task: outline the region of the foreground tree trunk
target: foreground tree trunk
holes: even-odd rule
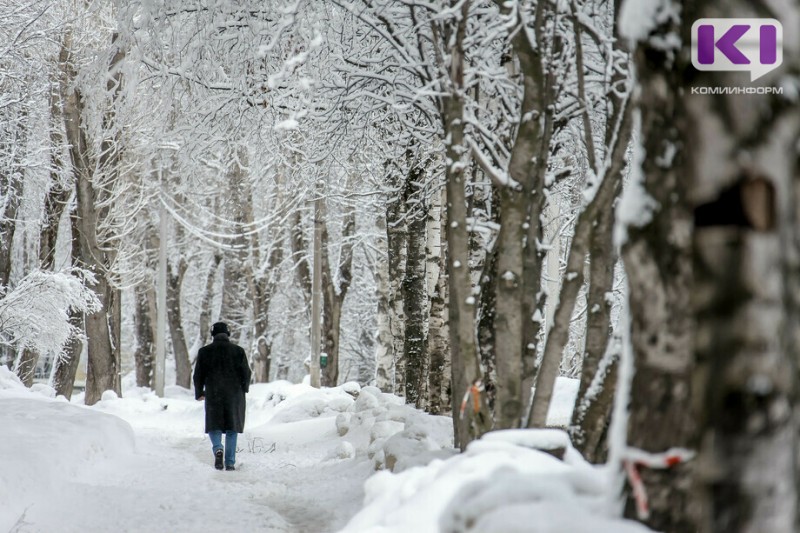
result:
[[[686,112],[678,95],[684,90],[683,73],[685,64],[675,64],[675,54],[664,52],[648,41],[640,43],[634,54],[638,81],[640,85],[638,106],[641,114],[641,147],[635,147],[635,154],[646,153],[640,172],[634,155],[634,166],[627,193],[634,204],[624,215],[629,237],[621,250],[629,287],[629,300],[635,373],[632,380],[627,441],[630,447],[653,453],[661,453],[673,447],[692,448],[696,424],[691,414],[691,388],[694,325],[689,309],[692,283],[691,252],[692,213],[687,204],[686,193],[689,185],[682,148],[685,144]],[[643,469],[641,475],[650,499],[650,517],[644,522],[654,530],[674,533],[699,530],[690,510],[692,462],[665,469]],[[680,32],[677,20],[669,19],[656,30],[663,39],[671,32]],[[626,515],[636,516],[633,498],[629,497]],[[668,165],[660,162],[667,155],[672,156]]]
[[[800,256],[797,195],[800,172],[797,143],[800,138],[800,103],[795,99],[762,94],[749,96],[694,94],[684,91],[687,114],[685,137],[695,225],[693,253],[696,283],[692,301],[697,330],[695,343],[697,412],[700,431],[696,495],[702,511],[699,532],[721,531],[786,533],[798,531],[798,381],[797,306]],[[730,2],[722,6],[706,1],[688,6],[684,26],[685,37],[692,20],[704,17],[735,17],[752,6],[750,2]],[[782,75],[800,70],[800,53],[796,46],[784,46],[783,66],[754,83],[768,87],[779,86]],[[743,73],[700,72],[692,82],[699,86],[722,87],[741,84]],[[787,30],[800,16],[800,5],[794,1],[773,12]]]

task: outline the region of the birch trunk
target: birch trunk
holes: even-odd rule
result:
[[[691,249],[692,216],[685,197],[689,184],[680,147],[685,146],[686,113],[678,95],[685,90],[682,66],[674,63],[673,56],[651,46],[649,41],[639,45],[634,55],[637,73],[642,147],[635,148],[645,154],[640,177],[638,168],[633,168],[632,187],[640,180],[647,196],[638,199],[638,212],[625,214],[636,223],[627,227],[628,239],[621,250],[629,287],[629,303],[635,374],[632,379],[627,439],[628,446],[652,453],[661,453],[673,447],[693,448],[696,423],[691,412],[692,373],[694,324],[689,310],[692,284]],[[650,516],[645,523],[655,530],[669,532],[698,531],[698,525],[689,511],[692,498],[690,492],[692,463],[688,463],[667,469],[643,469],[641,474],[650,499]],[[670,20],[656,30],[660,37],[679,31],[674,20]],[[629,496],[626,515],[635,515],[633,501]],[[668,164],[660,163],[668,155],[673,155]]]
[[[798,531],[798,361],[797,305],[800,256],[797,195],[800,172],[797,143],[800,138],[800,102],[764,94],[746,96],[692,94],[687,88],[681,93],[686,107],[684,138],[691,199],[694,211],[693,265],[696,279],[692,299],[697,331],[694,344],[696,397],[694,402],[700,429],[696,498],[701,508],[699,532],[723,531],[788,533]],[[706,1],[688,6],[684,26],[685,39],[693,19],[705,17],[736,17],[753,4],[741,0],[720,5]],[[800,48],[795,34],[790,44],[784,40],[782,67],[753,83],[758,86],[777,87],[786,73],[800,70]],[[698,72],[692,84],[715,87],[742,84],[744,73]],[[795,1],[772,13],[787,28],[796,28],[800,7]]]
[[[427,338],[430,367],[428,378],[428,411],[432,414],[443,414],[450,411],[452,403],[452,363],[449,342],[449,325],[447,319],[447,311],[449,307],[449,286],[445,269],[440,269],[439,279],[431,298],[431,310],[429,318],[429,329]],[[441,260],[446,261],[446,253]]]
[[[406,402],[415,404],[419,408],[425,408],[427,401],[427,374],[428,366],[425,337],[425,329],[428,302],[425,277],[426,257],[427,211],[420,200],[413,211],[409,211],[408,216],[407,252],[405,273],[402,283],[403,314],[405,318],[403,359],[405,363]],[[411,169],[406,180],[404,199],[407,205],[422,196],[421,183],[424,169],[416,163]]]
[[[587,299],[588,310],[586,340],[581,369],[579,389],[570,426],[570,432],[574,446],[591,462],[600,462],[605,460],[607,427],[610,422],[611,408],[616,381],[616,363],[598,376],[602,361],[607,355],[611,333],[611,296],[613,289],[615,259],[610,252],[613,248],[613,210],[609,205],[608,210],[600,213],[590,246],[590,282]],[[590,392],[590,386],[594,381],[596,388]]]
[[[443,205],[446,201],[444,190],[434,196],[432,208],[429,213],[427,242],[428,242],[426,274],[428,278],[428,293],[430,297],[426,338],[426,350],[429,360],[428,385],[428,411],[432,414],[442,414],[450,410],[451,400],[449,393],[451,369],[448,339],[449,335],[446,316],[449,303],[448,298],[446,268],[446,243],[441,236],[446,233],[446,217],[443,211]]]
[[[154,326],[155,312],[155,295],[152,286],[137,286],[134,290],[135,303],[134,316],[134,327],[136,334],[136,349],[134,354],[136,381],[137,386],[142,387],[153,388],[154,384],[155,350],[155,331]]]
[[[395,388],[392,333],[390,327],[390,317],[389,270],[387,262],[380,259],[375,264],[377,306],[376,371],[376,385],[382,392],[394,393]],[[380,214],[376,219],[376,227],[379,232],[386,234],[386,214]],[[378,246],[385,245],[386,240],[380,240]],[[388,257],[388,246],[386,246],[386,254]],[[385,251],[381,248],[380,253]],[[383,254],[379,253],[379,258]]]
[[[389,311],[388,320],[392,343],[391,348],[394,394],[406,397],[404,346],[405,317],[403,306],[402,282],[406,268],[408,231],[405,219],[405,206],[402,195],[398,194],[387,203],[386,214],[386,220],[388,256]],[[402,182],[396,175],[391,175],[390,178],[393,188],[400,189]]]

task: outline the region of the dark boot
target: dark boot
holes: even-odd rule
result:
[[[234,465],[226,465],[225,468],[226,471],[234,471],[235,469]]]
[[[223,468],[223,450],[219,450],[215,452],[215,463],[214,465],[217,470],[222,470]]]

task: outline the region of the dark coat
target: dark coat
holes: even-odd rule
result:
[[[251,373],[244,350],[228,340],[226,335],[217,335],[212,343],[201,348],[198,352],[193,379],[196,399],[205,396],[205,432],[216,431],[235,431],[242,434],[244,430],[246,401],[245,396],[249,389]]]

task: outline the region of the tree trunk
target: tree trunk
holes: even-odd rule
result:
[[[152,286],[148,284],[147,286],[137,286],[134,290],[135,303],[134,316],[134,326],[136,334],[136,349],[134,354],[136,381],[137,386],[142,387],[153,388],[154,384],[155,349],[155,332],[154,328],[155,306],[155,296]]]
[[[188,264],[182,259],[177,266],[177,271],[168,268],[167,299],[167,320],[169,325],[170,335],[176,367],[176,385],[187,389],[191,389],[192,371],[191,364],[182,325],[181,301],[180,297],[183,280]]]
[[[55,249],[60,221],[71,195],[73,187],[63,183],[61,174],[64,170],[65,166],[62,156],[62,150],[65,146],[63,114],[61,110],[61,99],[57,79],[51,88],[50,99],[50,185],[45,200],[45,212],[40,232],[39,260],[42,270],[53,270],[55,266]]]
[[[270,244],[271,248],[265,272],[257,277],[251,268],[253,304],[255,318],[254,325],[254,335],[256,350],[253,363],[254,369],[253,378],[256,383],[265,383],[269,381],[271,361],[272,343],[272,336],[269,330],[269,309],[278,279],[278,268],[283,259],[283,242],[277,238],[272,240]],[[251,240],[256,254],[258,245],[254,235]]]
[[[441,66],[449,71],[451,86],[442,101],[443,130],[448,141],[446,145],[447,232],[448,254],[447,266],[450,292],[449,309],[449,326],[452,369],[452,403],[455,444],[463,450],[471,442],[489,430],[492,423],[485,394],[479,388],[482,376],[475,329],[476,317],[476,303],[472,292],[469,262],[469,239],[465,188],[466,182],[466,170],[469,166],[465,156],[467,151],[464,136],[464,44],[470,1],[464,1],[460,7],[460,15],[454,28],[453,44],[447,65],[442,57],[437,58]],[[461,405],[464,398],[468,399],[462,414]]]
[[[62,186],[59,181],[58,170],[63,164],[56,154],[62,145],[60,132],[57,136],[53,131],[57,126],[51,124],[51,151],[51,183],[45,197],[44,214],[40,229],[39,254],[39,269],[44,270],[53,270],[55,261],[55,247],[60,220],[71,193],[70,188]],[[32,385],[40,354],[29,348],[23,348],[16,370],[17,375],[28,388]],[[51,114],[55,120],[61,118],[58,108],[58,100],[51,102]]]
[[[430,212],[428,234],[428,262],[426,271],[428,276],[428,293],[430,297],[428,325],[426,340],[426,350],[429,360],[428,387],[428,411],[432,414],[442,414],[450,410],[451,400],[451,366],[447,317],[447,310],[449,306],[447,273],[446,241],[441,238],[446,232],[446,214],[442,208],[446,200],[443,190],[437,197]]]
[[[53,366],[51,384],[58,394],[70,399],[74,388],[74,383],[84,346],[84,339],[75,336],[66,346],[62,355],[56,358]],[[73,212],[70,216],[71,246],[71,257],[73,265],[77,264],[80,254],[80,242],[77,214]],[[85,331],[85,318],[83,314],[72,312],[70,316],[70,323],[81,331]]]
[[[508,172],[513,184],[501,187],[498,194],[501,223],[501,228],[497,238],[496,312],[494,317],[497,370],[497,386],[495,406],[495,427],[499,429],[521,427],[530,397],[536,354],[536,341],[541,321],[534,320],[534,309],[541,307],[541,265],[544,255],[534,244],[542,240],[541,215],[544,204],[543,184],[549,150],[548,105],[554,102],[547,78],[544,73],[540,51],[544,49],[543,38],[536,47],[524,32],[516,28],[509,41],[519,63],[523,86],[523,92],[519,113],[522,118],[511,151]],[[534,35],[544,35],[545,5],[537,5],[533,19]],[[505,14],[510,14],[511,5],[499,5]],[[516,15],[515,25],[525,25],[520,15]]]
[[[334,387],[338,384],[339,370],[340,330],[341,310],[352,279],[352,269],[353,247],[352,238],[355,232],[355,210],[351,207],[346,208],[342,231],[342,242],[337,272],[338,287],[333,276],[329,258],[327,225],[325,224],[326,210],[323,201],[322,214],[323,227],[322,252],[323,320],[323,345],[327,358],[327,365],[322,372],[322,386]]]
[[[389,293],[388,321],[392,344],[390,350],[392,361],[393,382],[394,394],[406,397],[406,376],[404,355],[405,351],[404,343],[405,319],[403,301],[402,282],[406,268],[408,231],[405,219],[405,203],[400,193],[388,201],[386,209],[386,223],[388,250],[388,277]],[[390,183],[393,189],[399,189],[402,185],[401,179],[395,174],[390,174]]]
[[[797,296],[800,257],[797,192],[800,169],[797,143],[800,138],[800,103],[795,99],[766,94],[740,95],[692,94],[683,77],[682,99],[687,109],[683,132],[690,198],[694,208],[693,262],[695,281],[692,299],[696,329],[694,352],[696,358],[695,405],[700,432],[697,465],[697,491],[693,496],[701,508],[699,532],[725,531],[786,533],[798,531],[798,393]],[[685,6],[684,40],[694,19],[706,17],[735,17],[753,6],[750,2],[738,1],[721,4],[705,1]],[[800,70],[800,49],[795,45],[783,45],[783,66],[753,84],[768,87],[779,86],[786,73]],[[691,82],[700,87],[723,87],[740,84],[744,73],[699,72]],[[800,5],[792,1],[771,13],[787,28],[796,28]]]
[[[492,409],[496,408],[496,354],[495,350],[496,334],[495,320],[497,305],[497,279],[498,247],[496,242],[492,249],[488,251],[481,276],[480,307],[480,313],[478,319],[478,338],[480,355],[483,372],[483,381],[485,385],[489,407]]]
[[[653,453],[661,453],[672,447],[691,448],[694,443],[695,421],[691,413],[691,380],[694,324],[689,310],[692,283],[691,252],[692,217],[685,198],[689,183],[681,147],[685,145],[685,111],[678,96],[685,88],[682,65],[673,64],[673,55],[651,46],[652,40],[639,44],[634,56],[640,86],[638,103],[641,115],[641,140],[646,156],[639,171],[637,163],[642,147],[635,147],[632,175],[628,187],[643,188],[644,194],[634,193],[636,213],[625,213],[628,237],[622,251],[629,288],[629,302],[635,373],[632,380],[627,440],[629,446]],[[698,531],[697,524],[690,514],[692,462],[667,469],[643,469],[641,474],[650,498],[650,515],[645,524],[656,530],[667,532]],[[671,21],[658,27],[658,35],[666,38],[670,32],[679,31]],[[629,497],[626,515],[634,515],[634,501]],[[675,155],[670,164],[659,163],[666,154]]]
[[[446,269],[441,269],[438,282],[431,298],[431,310],[429,320],[428,343],[427,350],[430,359],[428,381],[428,411],[432,414],[443,414],[451,410],[452,400],[452,385],[451,380],[452,370],[451,353],[449,345],[449,325],[447,321],[447,311],[449,307],[449,295]],[[446,261],[446,254],[443,253],[442,261]]]
[[[613,211],[609,205],[607,212],[602,210],[599,216],[590,247],[590,282],[587,299],[588,314],[585,347],[581,370],[579,389],[570,426],[570,432],[574,446],[587,456],[587,452],[594,458],[600,457],[596,450],[604,445],[608,419],[598,420],[593,419],[596,415],[602,417],[611,416],[610,403],[613,399],[616,380],[616,363],[613,374],[608,369],[597,383],[602,389],[593,391],[589,394],[590,386],[596,378],[602,360],[607,354],[611,332],[611,314],[615,259],[610,252],[613,248]],[[596,402],[608,402],[608,405],[592,406]],[[592,419],[587,418],[591,413]]]
[[[425,332],[428,302],[426,290],[426,278],[425,273],[426,257],[427,210],[421,199],[422,192],[421,185],[424,168],[418,163],[413,163],[406,180],[404,199],[407,205],[414,204],[416,209],[408,213],[407,252],[405,274],[402,284],[403,313],[405,317],[404,346],[403,358],[405,362],[406,401],[424,409],[427,403],[427,375],[428,365],[426,349]]]
[[[30,387],[33,383],[35,370],[40,355],[34,350],[26,347],[19,352],[12,369],[26,387]]]
[[[73,167],[76,173],[77,206],[80,248],[79,265],[95,274],[95,282],[88,285],[96,294],[101,303],[101,309],[86,316],[85,323],[89,349],[85,400],[87,405],[94,405],[105,390],[114,390],[119,370],[116,364],[109,325],[108,316],[111,312],[112,290],[105,276],[104,265],[100,262],[105,255],[96,242],[97,220],[97,212],[95,208],[95,194],[90,180],[92,169],[87,160],[87,142],[81,123],[82,98],[79,91],[76,87],[65,101],[65,119],[67,123],[67,136],[70,142]]]
[[[0,186],[2,205],[0,212],[0,287],[5,287],[9,285],[12,268],[13,244],[17,226],[17,215],[22,202],[22,198],[24,190],[24,172],[20,171],[24,161],[28,132],[27,112],[23,110],[21,119],[14,127],[14,134],[11,140],[20,155],[14,154],[9,168],[0,170]]]
[[[203,298],[200,305],[200,314],[198,320],[198,338],[195,343],[195,347],[190,355],[193,364],[197,354],[197,350],[205,344],[210,335],[211,326],[214,285],[220,263],[222,262],[222,255],[216,252],[213,256],[206,278],[205,287],[203,294]]]
[[[395,393],[395,380],[392,333],[390,327],[390,319],[389,268],[387,262],[379,258],[374,267],[376,282],[377,312],[377,324],[376,373],[375,378],[377,387],[384,392]],[[386,214],[381,214],[376,217],[376,226],[378,231],[386,234]],[[379,246],[386,241],[380,240],[378,246]],[[385,251],[388,258],[388,245]]]
[[[107,251],[98,244],[97,235],[99,212],[97,206],[97,194],[92,183],[96,172],[114,172],[116,151],[109,146],[110,141],[103,140],[104,147],[99,161],[93,162],[91,156],[91,145],[83,119],[85,106],[80,89],[72,84],[76,77],[70,57],[62,63],[65,73],[61,81],[61,91],[64,104],[65,134],[70,147],[70,156],[76,183],[77,215],[80,250],[79,265],[95,274],[95,282],[88,285],[96,294],[101,304],[100,310],[85,317],[85,326],[88,339],[88,361],[85,403],[90,406],[97,402],[104,391],[113,390],[120,396],[119,362],[117,357],[120,343],[114,343],[112,337],[119,321],[114,321],[114,291],[108,281],[106,267],[110,262]],[[118,70],[116,75],[108,77],[109,91],[118,91],[120,87],[119,78],[122,74]],[[108,67],[113,70],[123,56],[119,50]],[[66,37],[64,47],[67,51],[71,48],[70,38]]]
[[[84,341],[78,337],[74,337],[68,343],[64,350],[63,354],[55,359],[52,372],[51,386],[55,389],[57,395],[64,395],[69,401],[73,392],[75,380],[81,357],[84,345]],[[70,316],[70,323],[74,326],[80,329],[84,329],[84,316],[80,313],[72,313]]]
[[[592,391],[592,395],[584,397],[581,403],[576,403],[575,411],[581,411],[579,418],[579,425],[570,427],[570,434],[574,434],[573,430],[576,426],[580,437],[577,442],[576,447],[588,462],[595,464],[600,464],[606,462],[608,455],[608,436],[619,370],[619,354],[609,354],[606,360],[602,361],[595,375]]]

